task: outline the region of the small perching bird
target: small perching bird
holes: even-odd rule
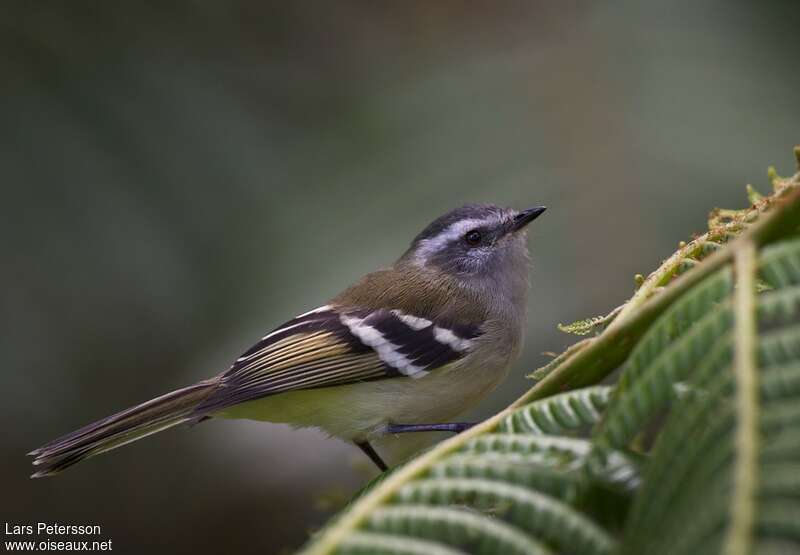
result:
[[[356,443],[383,471],[387,467],[368,442],[387,434],[420,431],[461,431],[471,424],[449,421],[476,403],[502,381],[521,348],[528,284],[528,255],[525,227],[546,210],[543,206],[520,211],[475,203],[452,211],[429,224],[413,241],[409,249],[390,267],[369,274],[323,306],[301,314],[268,334],[236,360],[227,371],[215,377],[172,392],[83,427],[31,452],[37,470],[31,477],[51,476],[78,462],[178,424],[199,422],[208,418],[242,418],[320,428],[331,435]]]

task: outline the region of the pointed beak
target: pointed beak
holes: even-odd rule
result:
[[[546,207],[542,206],[539,206],[520,211],[513,219],[511,226],[511,232],[516,232],[526,227],[531,222],[546,211]]]

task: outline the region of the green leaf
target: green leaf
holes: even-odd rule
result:
[[[463,551],[452,549],[434,542],[392,535],[367,532],[354,532],[342,541],[335,552],[339,555],[464,555]]]
[[[598,331],[610,323],[623,308],[619,307],[605,316],[598,316],[577,321],[570,324],[558,324],[558,329],[563,332],[576,335],[583,336]]]
[[[724,303],[732,289],[731,271],[724,269],[704,280],[671,307],[651,328],[634,350],[625,365],[616,390],[615,397],[598,434],[598,442],[624,448],[674,397],[673,384],[683,382],[693,369],[703,365],[724,363],[728,353],[707,347],[728,332],[732,324],[732,315],[729,303]]]
[[[622,544],[622,553],[748,553],[777,548],[776,540],[786,549],[800,550],[800,527],[796,520],[776,518],[778,505],[785,514],[800,514],[800,432],[800,333],[800,287],[800,239],[766,248],[759,260],[760,271],[775,289],[757,295],[755,257],[748,261],[746,251],[737,262],[737,286],[728,304],[734,312],[734,327],[705,341],[708,353],[695,364],[687,353],[688,345],[679,340],[662,351],[680,350],[691,371],[681,376],[695,394],[678,399],[659,435],[629,516]],[[635,431],[646,427],[644,412],[628,411],[628,427]],[[712,311],[692,325],[687,337],[716,317]],[[641,383],[653,370],[640,371],[630,391],[642,391]],[[614,398],[608,412],[609,422],[617,411]]]
[[[502,482],[482,479],[431,479],[412,482],[403,487],[394,498],[395,502],[418,503],[433,505],[467,505],[504,518],[533,537],[538,538],[560,551],[567,550],[588,555],[610,553],[614,543],[610,536],[590,520],[556,498],[530,490],[518,488]]]
[[[381,508],[372,513],[366,525],[367,530],[410,537],[415,537],[434,540],[445,537],[447,544],[464,550],[469,553],[492,555],[500,553],[512,555],[546,555],[553,553],[542,544],[500,520],[483,518],[481,514],[461,508],[434,507],[424,504],[410,504],[401,506]]]
[[[595,386],[552,396],[544,400],[535,402],[515,411],[504,419],[499,426],[500,432],[538,434],[562,434],[593,425],[599,421],[602,412],[608,404],[613,388],[609,386]]]

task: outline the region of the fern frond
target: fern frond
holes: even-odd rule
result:
[[[483,518],[483,516],[461,508],[433,507],[423,504],[417,505],[411,504],[401,506],[380,508],[371,515],[365,527],[368,531],[426,539],[464,550],[469,553],[491,555],[502,553],[512,555],[548,555],[552,553],[547,547],[500,520]]]
[[[522,438],[539,440],[537,445],[528,445],[534,449],[526,454],[518,451],[504,452],[497,448],[513,445],[502,440],[514,436],[491,434],[492,452],[480,454],[468,450],[450,457],[432,467],[429,476],[457,478],[484,478],[523,485],[570,502],[574,501],[589,488],[599,485],[624,493],[632,491],[639,482],[639,462],[627,454],[610,450],[604,453],[602,458],[595,457],[594,447],[589,440],[575,438],[542,436],[517,436]]]
[[[557,499],[534,491],[513,487],[505,483],[480,479],[431,479],[412,482],[401,488],[394,498],[395,502],[443,505],[464,504],[499,516],[558,550],[592,555],[610,553],[614,544],[612,538],[596,524]]]
[[[558,329],[563,332],[581,336],[596,332],[608,325],[622,309],[621,305],[605,316],[598,316],[577,321],[570,324],[558,324]]]
[[[761,392],[765,399],[769,401],[785,398],[791,398],[795,396],[800,396],[800,362],[795,362],[794,364],[779,366],[774,366],[764,373],[761,383]]]
[[[800,545],[800,512],[796,500],[784,499],[766,503],[763,509],[759,511],[758,520],[758,527],[760,535],[765,539],[768,545],[773,545],[779,541],[783,550],[782,554],[793,554],[798,552],[798,545]],[[762,544],[759,542],[758,551],[759,555],[762,553]]]
[[[650,418],[667,405],[673,396],[673,385],[686,379],[691,370],[716,354],[707,347],[728,332],[732,325],[732,314],[729,303],[724,302],[732,289],[731,272],[726,268],[704,281],[667,311],[643,338],[631,354],[618,383],[614,400],[605,417],[598,434],[599,442],[622,448],[649,422]]]
[[[736,384],[735,393],[737,420],[733,443],[735,455],[732,466],[733,480],[733,489],[730,500],[730,520],[724,538],[724,550],[732,555],[747,555],[751,552],[754,542],[759,472],[759,452],[760,444],[759,421],[761,410],[761,400],[759,392],[759,374],[757,349],[756,292],[757,252],[756,245],[747,240],[737,249],[734,260],[737,277],[737,286],[734,298],[735,322],[735,353],[733,369]]]
[[[499,432],[531,434],[562,434],[592,425],[599,421],[602,412],[607,405],[613,389],[609,386],[596,386],[589,388],[585,388],[553,396],[543,400],[535,402],[516,410],[502,421],[498,427]]]
[[[660,435],[651,455],[651,463],[644,473],[642,486],[637,495],[630,513],[623,545],[623,553],[679,553],[676,544],[679,535],[686,535],[686,515],[699,505],[714,513],[714,507],[709,506],[714,497],[709,494],[712,488],[728,489],[729,473],[724,473],[725,461],[731,457],[732,447],[727,438],[734,426],[734,412],[730,405],[719,404],[730,395],[732,380],[728,374],[712,374],[711,381],[702,385],[706,392],[705,398],[691,397],[679,403],[671,413],[669,422]],[[704,524],[696,521],[693,526],[699,529]]]
[[[620,379],[614,404],[608,412],[602,426],[601,439],[618,448],[623,447],[646,426],[649,419],[667,406],[673,397],[672,385],[684,381],[691,370],[703,365],[706,359],[715,360],[714,366],[719,367],[727,363],[725,353],[716,351],[714,347],[731,328],[733,321],[730,300],[725,302],[731,291],[730,274],[724,271],[719,276],[699,285],[671,308],[642,340],[632,354]],[[788,322],[800,317],[800,286],[795,286],[794,277],[800,282],[800,246],[794,241],[767,249],[761,264],[762,272],[771,276],[771,283],[777,288],[759,296],[757,305],[758,317],[762,323]],[[765,367],[786,362],[800,354],[800,328],[790,327],[764,334],[758,348],[760,364]],[[681,320],[679,313],[692,305],[696,309]],[[797,276],[786,270],[794,268],[798,263]],[[690,329],[681,323],[691,322]],[[722,359],[714,359],[718,354]]]
[[[370,532],[354,532],[342,541],[337,550],[337,555],[468,555],[463,551],[447,547],[439,543],[411,538]]]
[[[734,294],[735,328],[707,340],[708,353],[723,353],[714,364],[710,355],[687,376],[692,391],[703,393],[679,399],[659,436],[627,524],[627,533],[622,544],[624,553],[672,554],[707,552],[744,553],[761,552],[762,544],[774,546],[776,539],[795,550],[800,549],[800,525],[795,521],[777,519],[773,506],[780,505],[784,511],[800,511],[800,473],[800,433],[796,432],[800,423],[800,325],[795,323],[800,312],[800,239],[766,248],[760,261],[761,273],[774,289],[757,296],[754,247],[742,246],[737,263],[737,287]],[[633,431],[644,425],[640,414],[629,414]],[[636,379],[632,390],[642,391],[642,377],[653,370],[649,368]],[[608,410],[609,422],[614,416],[616,398]],[[693,325],[694,330],[703,326],[703,318]],[[757,319],[762,331],[758,334]]]
[[[560,323],[556,326],[559,330],[565,333],[582,336],[587,335],[591,333],[605,322],[605,317],[600,316],[599,316],[576,321],[569,324],[564,324]]]
[[[800,318],[800,285],[795,286],[788,286],[779,290],[772,289],[759,296],[757,309],[758,311],[758,320],[760,325],[773,325],[784,323],[789,323]]]
[[[586,457],[590,452],[593,445],[588,440],[570,437],[539,435],[531,435],[500,433],[486,433],[479,436],[472,438],[465,442],[461,449],[462,452],[488,453],[517,453],[522,454],[543,453],[561,458],[574,459]]]
[[[762,368],[767,368],[786,364],[793,361],[800,359],[800,324],[773,331],[763,334],[759,346],[758,353],[759,363]]]
[[[433,467],[428,477],[433,478],[470,478],[485,479],[523,486],[568,502],[574,501],[582,490],[586,489],[586,477],[576,465],[565,464],[539,454],[533,455],[508,454],[504,455],[494,454],[486,456],[467,455],[453,456]]]
[[[774,288],[780,288],[800,284],[800,245],[796,240],[783,242],[765,249],[761,261],[761,275],[764,280]]]
[[[575,343],[569,347],[565,351],[543,366],[525,376],[530,379],[542,380],[552,371],[561,366],[565,360],[568,360],[581,350],[591,344],[590,340],[586,339]]]

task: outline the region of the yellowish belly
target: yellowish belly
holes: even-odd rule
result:
[[[447,367],[438,369],[424,377],[416,379],[403,377],[324,388],[283,393],[229,407],[214,416],[229,418],[240,418],[291,424],[300,427],[317,427],[336,437],[356,441],[374,439],[382,434],[387,424],[439,423],[448,421],[472,407],[505,378],[507,360],[484,360],[478,363],[468,357]]]

